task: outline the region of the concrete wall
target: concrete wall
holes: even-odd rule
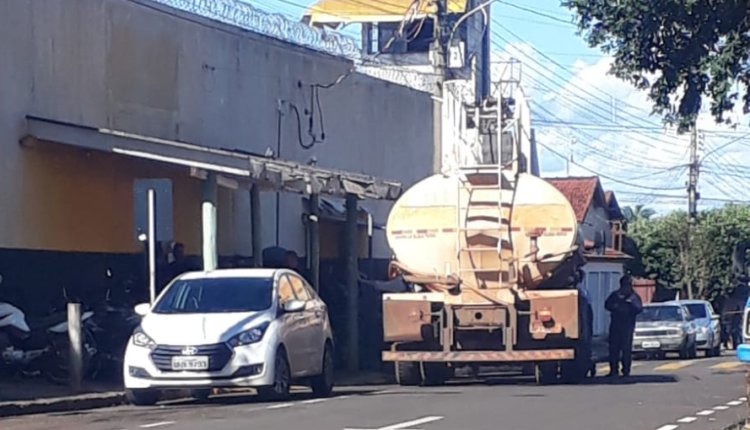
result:
[[[185,169],[60,146],[21,147],[18,143],[26,131],[26,114],[95,127],[106,127],[139,134],[261,154],[281,143],[281,158],[305,162],[315,155],[319,165],[402,181],[406,186],[431,173],[433,157],[432,102],[428,94],[355,73],[333,88],[319,90],[326,135],[325,142],[305,151],[298,143],[296,118],[288,108],[283,109],[280,137],[277,131],[279,101],[292,102],[302,111],[311,105],[310,83],[328,84],[353,68],[351,62],[166,8],[144,0],[16,0],[2,3],[0,29],[0,250],[19,250],[17,256],[0,258],[0,274],[6,274],[0,291],[21,287],[34,291],[33,281],[21,274],[28,250],[52,250],[25,271],[53,270],[43,262],[61,253],[130,255],[141,250],[133,237],[132,181],[140,177],[168,177],[174,181],[175,238],[187,244],[188,253],[200,253],[200,185]],[[219,197],[219,253],[251,255],[249,192],[222,190]],[[305,253],[301,196],[286,194],[279,199],[279,245]],[[262,197],[265,247],[276,243],[276,195],[267,192]],[[363,202],[380,224],[386,220],[389,203]],[[390,255],[381,232],[375,243],[375,257],[385,258]],[[103,267],[88,268],[85,258],[75,270],[105,271]],[[307,140],[307,117],[302,117],[302,139]],[[315,126],[319,133],[320,121],[316,116]],[[79,282],[74,275],[68,283]]]
[[[277,146],[277,117],[279,100],[290,101],[302,110],[311,103],[309,83],[330,83],[352,67],[349,62],[166,8],[147,1],[111,0],[19,0],[5,3],[0,18],[0,144],[0,247],[113,252],[134,252],[137,248],[132,239],[131,179],[144,176],[172,177],[175,181],[176,232],[194,253],[199,249],[197,200],[201,186],[180,170],[64,148],[20,148],[17,142],[24,132],[24,115],[29,114],[85,125],[110,128],[217,147],[235,148],[258,153]],[[319,166],[339,168],[403,181],[407,185],[430,173],[432,158],[432,113],[429,95],[354,73],[333,89],[319,91],[327,140],[308,151],[298,145],[296,117],[288,110],[282,118],[281,158],[305,162],[315,155]],[[220,252],[250,254],[248,199],[244,192],[236,196],[224,192],[220,204]],[[282,195],[280,207],[281,231],[280,245],[303,250],[300,196]],[[275,243],[275,196],[264,195],[265,245]],[[388,205],[365,202],[380,223],[386,220]],[[382,257],[388,254],[381,240],[376,248]],[[306,139],[307,120],[303,117],[302,138]]]
[[[602,233],[607,247],[612,247],[612,234],[609,222],[609,214],[607,208],[594,202],[588,210],[583,223],[579,226],[581,230],[584,239],[593,241],[595,241],[597,231]]]

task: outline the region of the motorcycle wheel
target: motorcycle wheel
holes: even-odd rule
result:
[[[50,351],[47,357],[42,371],[46,378],[55,384],[62,385],[69,383],[70,378],[69,363],[69,343],[66,338],[64,341],[53,343]],[[82,375],[83,379],[90,379],[98,373],[99,363],[96,354],[96,343],[92,333],[88,330],[83,330],[83,358]]]

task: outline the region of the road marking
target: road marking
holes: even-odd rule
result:
[[[398,423],[375,429],[363,429],[347,428],[343,430],[405,430],[409,429],[413,426],[424,424],[441,420],[445,417],[439,416],[428,416],[425,417],[406,422]]]
[[[159,422],[148,424],[140,425],[140,428],[142,428],[146,429],[164,426],[171,425],[175,423],[174,421],[162,421],[164,422]]]
[[[710,366],[710,369],[721,370],[727,370],[736,368],[742,366],[743,364],[742,362],[734,361],[727,361]]]
[[[679,423],[687,424],[695,421],[698,419],[695,417],[685,417],[678,420],[676,421]]]
[[[326,399],[320,398],[318,399],[313,399],[301,401],[300,403],[305,404],[314,404],[324,402],[328,400]]]
[[[721,405],[717,406],[716,405],[713,409],[717,411],[723,411],[729,409],[729,406]]]
[[[696,414],[696,415],[701,416],[708,416],[713,414],[716,412],[713,410],[704,410],[697,413]]]
[[[745,402],[749,399],[746,397],[741,397],[737,400],[744,402]]]
[[[727,402],[727,405],[732,406],[739,406],[743,404],[743,402],[739,400],[735,400],[733,401]]]
[[[658,428],[657,430],[674,430],[678,428],[680,426],[676,425],[665,425],[663,426]]]
[[[669,371],[678,370],[691,365],[694,362],[685,360],[683,361],[679,361],[666,364],[654,368],[655,371]]]
[[[283,403],[279,404],[273,405],[267,407],[267,409],[278,409],[291,407],[294,404],[290,403]]]

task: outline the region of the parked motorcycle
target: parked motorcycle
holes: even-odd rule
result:
[[[113,298],[110,290],[108,290],[105,301],[96,307],[91,321],[91,327],[98,349],[98,353],[96,359],[100,368],[101,376],[110,379],[119,380],[122,376],[123,359],[128,340],[136,327],[140,324],[141,317],[134,312],[133,306],[123,299],[118,300]]]
[[[27,318],[23,311],[8,303],[0,302],[0,366],[5,372],[18,373],[29,376],[41,373],[55,383],[64,384],[69,381],[69,344],[67,314],[62,312],[39,318]],[[89,376],[92,369],[92,359],[96,354],[96,345],[89,321],[94,313],[89,311],[82,314],[83,376]]]

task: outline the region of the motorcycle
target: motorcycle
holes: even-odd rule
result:
[[[129,339],[135,329],[141,323],[141,317],[135,313],[132,305],[123,300],[113,300],[110,289],[106,295],[105,301],[95,308],[91,324],[91,330],[98,347],[98,353],[96,359],[101,370],[107,377],[117,379],[122,378],[122,369],[125,350]]]
[[[42,374],[54,383],[65,384],[69,379],[69,344],[67,314],[61,311],[45,317],[27,319],[23,311],[9,303],[0,302],[0,366],[5,372],[20,373],[25,376]],[[94,313],[89,311],[82,314],[83,376],[90,376],[92,359],[96,354],[96,345],[89,322]]]

